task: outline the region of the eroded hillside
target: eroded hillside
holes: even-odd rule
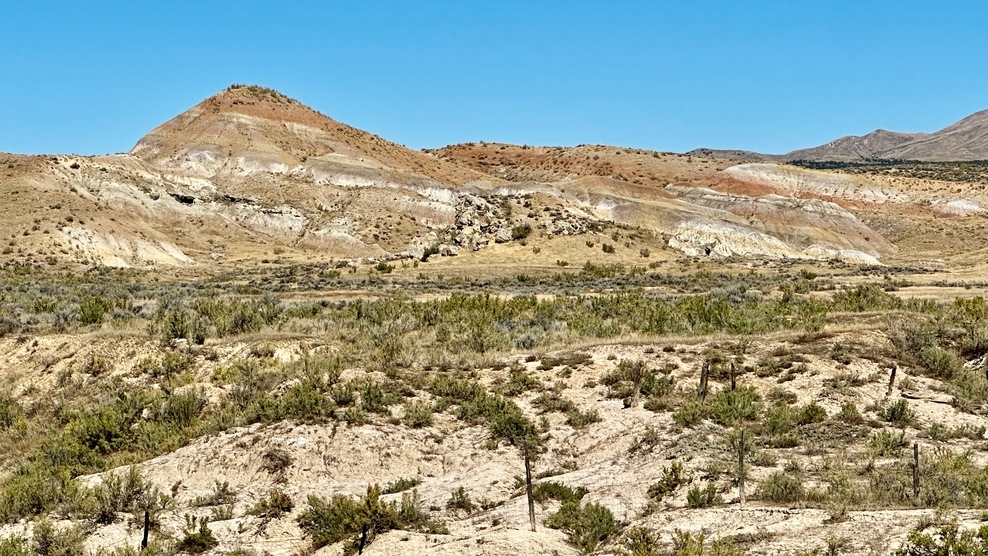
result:
[[[141,268],[185,268],[202,273],[281,260],[312,263],[329,259],[355,264],[432,259],[434,266],[457,266],[451,257],[517,241],[551,251],[553,239],[633,229],[643,241],[626,245],[633,253],[668,248],[690,257],[834,260],[872,264],[885,260],[930,263],[926,250],[899,249],[895,238],[942,218],[967,221],[983,218],[983,191],[956,192],[956,183],[875,173],[865,175],[771,164],[738,164],[734,161],[604,146],[553,148],[480,143],[416,152],[336,121],[274,91],[254,86],[233,86],[151,131],[127,154],[96,157],[4,155],[1,188],[4,235],[3,261],[79,269],[91,264]],[[908,215],[895,231],[882,227],[892,214]]]

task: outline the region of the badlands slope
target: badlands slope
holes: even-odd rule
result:
[[[97,157],[0,155],[0,215],[5,220],[5,245],[0,260],[52,265],[97,264],[123,267],[177,267],[209,272],[227,265],[256,265],[266,258],[293,261],[421,259],[426,250],[438,249],[440,257],[472,252],[516,240],[515,228],[532,228],[531,242],[539,243],[618,225],[640,229],[647,241],[626,247],[634,251],[664,245],[686,256],[829,260],[876,263],[896,254],[898,249],[847,205],[860,197],[893,195],[892,188],[824,172],[804,172],[784,166],[735,167],[728,161],[613,147],[535,148],[483,143],[416,152],[331,119],[267,88],[235,86],[210,98],[148,133],[129,153]],[[930,203],[953,202],[946,210],[978,213],[979,200],[937,198]]]

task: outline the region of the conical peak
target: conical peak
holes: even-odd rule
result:
[[[217,94],[209,98],[206,102],[223,103],[228,103],[233,105],[254,104],[258,103],[303,106],[300,102],[287,96],[274,89],[257,85],[233,84]]]
[[[294,121],[311,125],[328,124],[337,123],[326,116],[294,99],[273,89],[256,85],[235,84],[206,99],[194,108],[210,113],[221,113],[232,112],[276,120]]]

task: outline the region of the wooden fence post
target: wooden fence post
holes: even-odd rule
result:
[[[698,391],[698,395],[701,400],[705,400],[707,393],[707,389],[710,366],[709,361],[704,361],[701,369],[700,382]]]
[[[524,451],[524,458],[526,477],[526,490],[528,505],[531,528],[531,532],[536,532],[536,524],[534,502],[532,481],[531,466],[529,452],[529,447],[526,440]]]
[[[745,483],[744,455],[745,453],[745,437],[744,430],[742,427],[739,432],[738,449],[738,475],[739,495],[741,508],[743,510],[746,502]]]
[[[919,488],[920,490],[919,481],[919,450],[918,443],[914,443],[913,448],[913,491],[914,497],[918,502],[919,498]]]
[[[145,510],[144,515],[144,521],[143,538],[141,544],[141,551],[144,551],[148,546],[149,541],[150,521],[150,514],[149,510]]]

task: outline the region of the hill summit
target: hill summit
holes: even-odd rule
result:
[[[412,150],[332,119],[275,90],[254,85],[233,85],[154,129],[139,140],[130,153],[158,168],[191,173],[203,177],[241,177],[258,172],[278,174],[308,174],[318,180],[345,166],[420,174],[443,183],[463,183],[480,178],[477,173],[442,162],[429,155]]]

